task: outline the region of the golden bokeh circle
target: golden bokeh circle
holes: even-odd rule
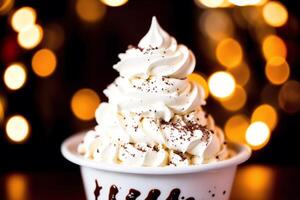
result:
[[[100,103],[100,99],[97,93],[94,91],[90,89],[85,88],[77,91],[73,96],[71,100],[71,109],[74,115],[79,119],[86,121],[91,120],[94,118],[95,112],[97,108]]]
[[[54,52],[49,49],[41,49],[35,53],[32,59],[32,68],[35,74],[36,74],[41,77],[45,77],[49,76],[55,71],[57,62]]]
[[[244,115],[240,114],[238,114],[229,118],[226,123],[224,129],[226,137],[229,141],[240,143],[245,143],[245,137],[246,131],[250,123],[248,117]]]
[[[241,62],[243,58],[243,52],[240,44],[239,43],[239,42],[232,38],[226,38],[219,42],[216,49],[216,56],[218,61],[224,66],[228,68],[230,68],[238,66]]]
[[[129,1],[127,0],[101,0],[101,2],[108,6],[113,7],[118,7],[123,5],[127,3]]]
[[[35,24],[37,15],[36,16],[36,11],[31,7],[23,7],[21,8],[20,8],[16,11],[13,14],[11,18],[11,25],[13,29],[17,32],[25,31],[29,28]]]
[[[247,128],[245,137],[246,139],[247,144],[254,150],[257,150],[263,148],[268,142],[270,138],[270,130],[268,126],[263,122],[259,121],[254,121],[256,122],[251,123],[248,128]]]
[[[226,109],[230,111],[236,111],[242,108],[245,104],[247,100],[247,94],[245,90],[241,86],[237,85],[232,95],[231,94],[228,98],[222,99],[220,99],[221,105]]]
[[[18,33],[18,38],[17,36],[18,43],[22,48],[27,49],[31,49],[37,46],[41,41],[43,37],[43,30],[41,26],[35,24],[31,26],[25,30]]]
[[[267,124],[271,131],[272,130],[273,130],[277,124],[278,118],[277,112],[275,108],[268,104],[265,104],[258,106],[254,111],[251,117],[251,122],[260,121],[261,121]]]
[[[30,127],[29,123],[23,116],[19,115],[15,115],[11,117],[10,117],[7,122],[6,125],[6,133],[9,139],[14,142],[19,143],[23,142],[24,141],[28,138],[30,129]]]
[[[280,57],[274,57],[269,60],[268,61],[265,68],[265,72],[266,76],[271,83],[275,85],[279,85],[284,83],[289,77],[290,73],[290,69],[288,64],[284,58]]]
[[[10,89],[13,90],[17,90],[21,88],[25,83],[27,78],[27,73],[25,68],[23,64],[19,63],[13,63],[5,69],[3,78],[4,80],[5,85]]]
[[[262,42],[262,48],[263,54],[266,60],[268,60],[274,57],[279,57],[286,58],[287,56],[287,48],[283,40],[279,37],[275,35],[269,35],[265,37],[264,38]]]
[[[227,98],[231,95],[232,95],[234,91],[236,86],[235,81],[233,76],[227,72],[223,71],[217,71],[210,76],[208,80],[208,84],[210,92],[214,97],[219,98]]]
[[[266,23],[270,25],[270,26],[277,27],[283,26],[287,22],[288,18],[288,12],[284,5],[281,3],[277,1],[271,1],[264,5],[263,10],[263,17]]]

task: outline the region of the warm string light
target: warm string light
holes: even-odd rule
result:
[[[251,117],[251,122],[261,121],[268,125],[269,129],[272,130],[274,129],[277,123],[278,119],[277,112],[273,106],[267,104],[263,104],[263,105],[258,106],[254,111]]]
[[[245,105],[247,98],[247,94],[245,90],[241,86],[237,85],[232,95],[231,94],[228,98],[222,99],[220,99],[220,102],[222,106],[226,109],[230,111],[236,111],[240,109]]]
[[[195,0],[197,4],[202,5],[209,8],[225,7],[226,7],[230,5],[231,4],[227,1],[229,0]]]
[[[29,7],[23,7],[19,9],[12,15],[11,21],[11,25],[13,29],[17,32],[21,32],[24,31],[34,25],[36,21],[36,12],[33,8]]]
[[[263,40],[262,44],[262,48],[263,54],[266,60],[268,60],[274,57],[279,57],[286,58],[287,56],[287,49],[285,44],[283,40],[279,37],[275,35],[267,35]]]
[[[281,57],[274,57],[268,60],[265,68],[265,72],[266,76],[271,83],[275,85],[279,85],[284,83],[289,78],[290,70],[289,66],[285,59]]]
[[[265,4],[265,6],[263,8],[263,17],[266,23],[270,25],[270,26],[277,27],[283,26],[287,22],[288,18],[288,13],[284,5],[277,1],[272,1]]]
[[[6,125],[6,133],[9,139],[13,142],[19,143],[23,142],[27,139],[29,135],[30,127],[28,122],[23,116],[19,115],[15,115],[11,117],[10,117],[7,122]]]
[[[252,123],[251,123],[249,127],[247,128],[245,137],[246,139],[247,144],[249,144],[250,145],[252,149],[257,150],[262,148],[268,143],[270,136],[270,130],[266,123],[260,121],[256,121]]]
[[[227,140],[228,139],[231,141],[239,143],[245,143],[245,137],[246,131],[250,123],[248,118],[244,115],[237,114],[229,118],[226,123],[224,129]]]
[[[26,70],[23,64],[19,63],[14,63],[7,67],[5,71],[4,72],[4,82],[7,87],[12,90],[17,90],[21,88],[24,84],[27,78],[26,79],[27,75]]]
[[[230,0],[228,1],[235,5],[239,6],[243,6],[256,5],[259,3],[260,3],[261,0]]]
[[[237,66],[241,63],[243,56],[242,48],[241,47],[239,43],[239,42],[232,38],[227,38],[218,43],[216,50],[216,57],[219,62],[224,66],[228,68],[232,68]]]
[[[223,71],[219,71],[214,73],[209,77],[208,84],[210,91],[210,92],[214,97],[219,98],[226,98],[233,94],[233,93],[235,89],[235,81],[232,75],[227,72]]]
[[[73,96],[71,100],[71,109],[74,115],[79,119],[87,121],[93,119],[96,109],[100,103],[100,99],[96,92],[90,89],[88,89],[84,88],[86,89],[81,89],[76,92]]]
[[[41,49],[35,53],[32,59],[32,68],[35,74],[36,74],[41,77],[46,77],[51,75],[55,70],[57,61],[56,62],[56,57],[54,53],[49,49]]]
[[[18,32],[18,36],[17,39],[20,46],[25,49],[30,49],[34,48],[42,41],[43,35],[43,30],[41,26],[37,24],[35,24],[36,22],[36,12],[33,8],[29,7],[22,7],[13,13],[11,20],[11,25],[13,29],[17,32]]]
[[[33,25],[31,26],[25,30],[20,32],[18,35],[18,41],[19,45],[25,49],[31,49],[37,46],[41,41],[43,37],[43,30],[41,26],[37,25]]]
[[[114,7],[118,7],[123,5],[127,3],[129,1],[127,0],[101,0],[101,2],[108,6]]]

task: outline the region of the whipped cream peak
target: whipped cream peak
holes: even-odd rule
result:
[[[147,34],[142,38],[137,47],[132,46],[123,53],[119,54],[120,61],[112,67],[119,72],[121,76],[128,78],[133,78],[138,77],[147,78],[153,76],[162,76],[182,79],[186,77],[193,72],[195,65],[195,57],[193,53],[184,45],[178,44],[175,38],[171,36],[161,28],[157,21],[155,17],[153,17],[151,26]]]
[[[167,32],[162,29],[157,20],[155,16],[152,19],[151,25],[149,30],[147,34],[141,39],[138,45],[138,47],[143,48],[153,47],[157,47],[159,48],[163,46],[165,42],[169,42],[169,41],[171,38]]]
[[[178,44],[175,38],[171,36],[158,24],[157,19],[153,17],[150,29],[137,46],[129,47],[125,53],[119,54],[120,61],[112,67],[118,71],[120,76],[103,91],[108,98],[108,102],[101,103],[97,109],[95,115],[97,125],[94,130],[88,132],[78,147],[78,152],[88,158],[99,162],[114,163],[132,166],[150,166],[154,167],[165,166],[181,166],[196,165],[213,162],[227,158],[228,154],[222,130],[215,125],[213,118],[201,108],[206,103],[204,89],[198,84],[187,79],[187,75],[193,72],[195,65],[195,56],[184,44]]]

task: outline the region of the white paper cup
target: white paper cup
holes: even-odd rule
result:
[[[204,200],[208,199],[225,200],[229,199],[230,193],[236,170],[237,165],[245,161],[250,157],[251,151],[249,147],[244,145],[229,143],[228,146],[237,154],[226,160],[213,163],[195,166],[181,167],[134,167],[119,165],[100,163],[90,160],[77,153],[77,146],[82,140],[85,134],[81,133],[68,138],[64,141],[61,147],[62,154],[65,158],[74,163],[80,165],[82,177],[86,194],[88,200],[109,200],[113,199],[120,200],[128,200],[132,199],[143,200],[145,199],[150,200],[154,199],[163,200]],[[150,198],[151,194],[158,197],[154,198]]]

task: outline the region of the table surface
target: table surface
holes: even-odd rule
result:
[[[23,173],[11,172],[0,176],[0,199],[5,200],[84,200],[85,198],[79,171],[77,172],[72,171],[70,172],[39,172]],[[300,199],[300,191],[298,182],[300,179],[300,168],[294,167],[280,167],[260,165],[251,165],[239,166],[231,194],[231,200],[293,200]]]

